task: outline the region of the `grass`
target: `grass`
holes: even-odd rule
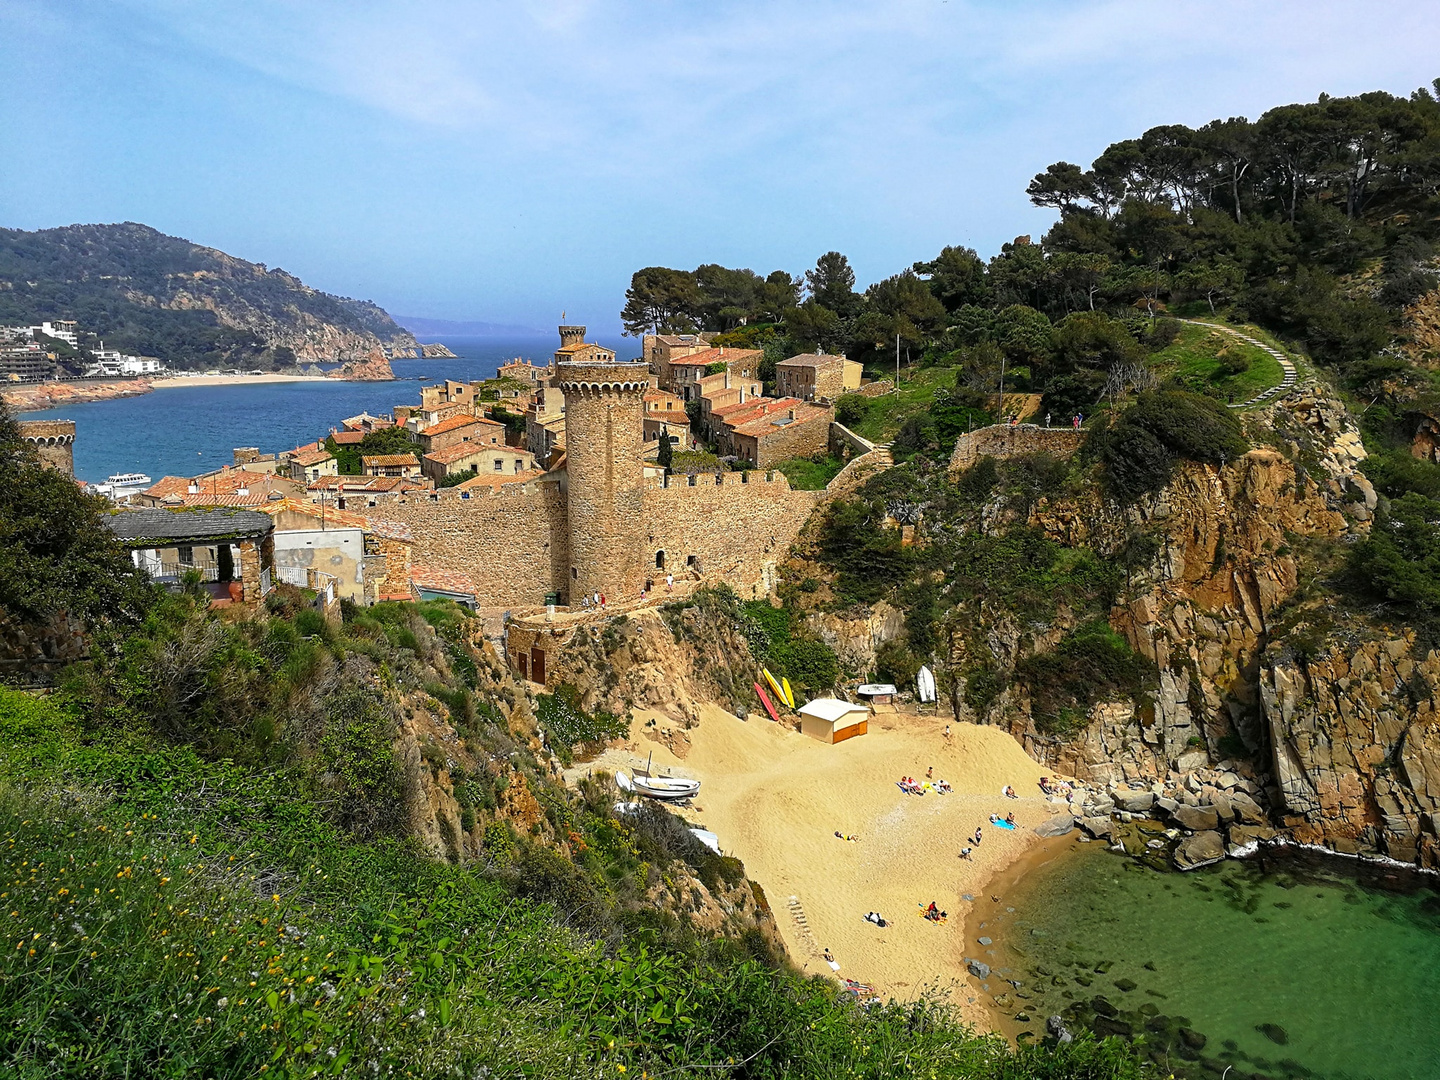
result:
[[[1191,391],[1217,394],[1235,404],[1244,402],[1282,381],[1284,374],[1280,364],[1266,352],[1219,330],[1183,323],[1176,341],[1150,358],[1149,365],[1162,378],[1175,377]],[[1235,373],[1226,372],[1224,362],[1231,359],[1247,363],[1245,370]]]
[[[774,467],[785,475],[793,490],[823,490],[843,468],[845,463],[833,454],[826,454],[805,458],[794,458],[779,462]]]
[[[956,372],[951,368],[936,367],[932,368],[914,368],[902,374],[899,390],[870,399],[866,416],[849,427],[857,433],[872,442],[883,443],[891,441],[906,418],[928,412],[934,399],[936,390],[953,386]]]

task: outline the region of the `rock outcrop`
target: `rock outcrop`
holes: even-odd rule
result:
[[[328,373],[328,377],[349,381],[393,381],[395,376],[383,351],[377,348],[370,351],[362,361],[348,362]]]

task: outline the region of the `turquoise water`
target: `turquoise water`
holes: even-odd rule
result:
[[[1231,1077],[1311,1077],[1329,1080],[1432,1080],[1440,1076],[1440,891],[1417,875],[1302,853],[1261,861],[1228,862],[1187,874],[1156,872],[1095,844],[1061,857],[1005,896],[980,932],[995,939],[990,949],[970,941],[968,951],[996,968],[989,981],[992,994],[1009,993],[1017,1026],[1043,1036],[1047,1015],[1064,1014],[1072,1030],[1088,1026],[1103,1033],[1145,1035],[1155,1058],[1180,1076],[1218,1078],[1228,1064]],[[1019,992],[1001,979],[1020,981]]]
[[[25,414],[26,419],[72,418],[77,426],[74,450],[75,472],[79,479],[96,482],[115,472],[145,472],[157,480],[164,475],[190,476],[231,463],[233,447],[256,446],[266,453],[287,450],[325,435],[343,419],[363,412],[387,413],[397,404],[418,404],[420,387],[445,379],[474,380],[492,377],[500,364],[517,355],[544,364],[559,344],[557,336],[538,338],[448,338],[443,341],[458,358],[393,360],[397,382],[316,382],[169,388],[135,397],[102,401]],[[638,342],[600,341],[626,357],[638,351]]]

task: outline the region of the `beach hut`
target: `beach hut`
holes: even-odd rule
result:
[[[897,688],[892,684],[864,684],[859,686],[857,691],[860,696],[865,698],[872,704],[890,704],[897,692]]]
[[[829,698],[819,698],[809,702],[798,710],[801,717],[801,732],[827,743],[837,743],[867,732],[869,709],[865,706]]]

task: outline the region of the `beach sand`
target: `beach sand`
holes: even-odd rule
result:
[[[629,750],[612,750],[576,771],[632,769],[653,752],[654,769],[702,780],[697,806],[681,811],[691,822],[715,831],[723,851],[738,856],[764,889],[793,960],[807,972],[831,973],[821,953],[829,947],[840,966],[839,975],[873,985],[881,996],[907,1000],[929,991],[946,992],[968,1020],[985,1030],[993,1025],[975,980],[964,971],[963,956],[981,951],[965,942],[966,920],[973,906],[992,907],[988,882],[1040,840],[1030,830],[1062,807],[1044,800],[1036,783],[1046,772],[1007,733],[995,728],[952,723],[952,738],[944,739],[945,717],[880,712],[870,718],[869,733],[832,747],[753,714],[744,722],[720,708],[706,707],[683,761],[645,736],[647,720],[675,727],[664,715],[638,710]],[[895,783],[902,775],[923,779],[929,766],[955,788],[953,794],[906,795]],[[989,814],[1014,812],[1020,829],[1009,832],[988,824]],[[920,907],[933,901],[950,915],[944,925],[922,919]],[[957,855],[979,825],[984,839],[967,862]],[[877,910],[890,924],[882,929],[862,917]],[[1012,801],[1001,794],[1008,783],[1023,797]],[[838,839],[834,832],[857,835],[858,843]]]
[[[302,375],[291,375],[275,373],[268,373],[260,375],[176,375],[153,379],[153,389],[234,385],[253,385],[269,383],[317,382],[342,382],[322,376]]]

